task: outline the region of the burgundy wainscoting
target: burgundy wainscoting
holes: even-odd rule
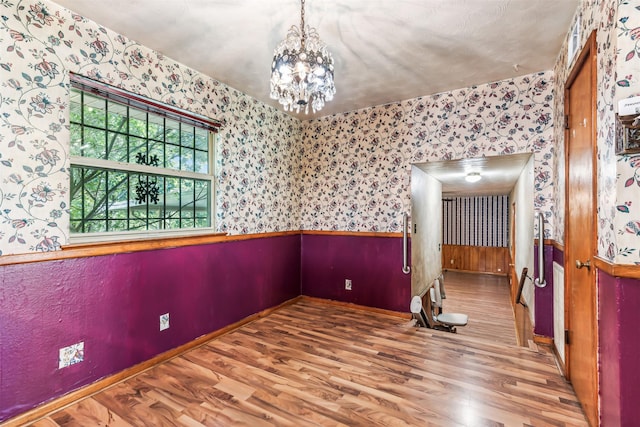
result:
[[[640,280],[614,277],[598,269],[599,359],[599,375],[601,403],[601,426],[629,426],[636,425],[640,419],[640,407],[638,400],[640,393],[640,342],[638,330],[640,323]]]
[[[554,262],[558,264],[564,268],[564,251],[554,246],[553,247],[553,262]]]
[[[544,245],[544,262],[546,286],[543,288],[535,287],[535,320],[534,333],[541,336],[550,337],[554,337],[554,326],[553,321],[554,313],[553,277],[554,245]],[[538,245],[535,245],[534,252],[534,278],[539,277],[538,270]]]
[[[327,234],[306,234],[302,234],[301,287],[303,295],[327,299],[402,312],[408,312],[411,296],[411,275],[402,273],[402,238],[384,236]],[[345,290],[345,279],[352,280],[352,291]]]
[[[149,359],[159,354],[300,295],[300,234],[289,235],[140,252],[4,266],[0,268],[0,422],[54,398]],[[84,341],[84,362],[58,370],[58,349]],[[170,329],[159,332],[159,316],[165,313],[170,313]]]

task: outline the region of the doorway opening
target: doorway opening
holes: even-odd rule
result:
[[[411,252],[412,256],[412,295],[418,295],[445,270],[450,277],[459,278],[461,273],[471,283],[490,280],[501,281],[507,296],[506,300],[495,304],[505,304],[512,316],[517,314],[514,307],[515,289],[524,268],[533,273],[534,255],[534,204],[533,153],[433,162],[413,165],[411,178],[412,218]],[[535,300],[533,283],[527,279],[522,298],[528,307],[525,317],[520,316],[520,323],[515,328],[521,345],[529,345],[528,340],[519,338],[525,336],[526,328],[521,325],[526,322],[530,331],[533,320]],[[479,174],[481,180],[471,183],[465,180],[468,174]],[[472,292],[465,293],[470,298],[486,297]],[[485,311],[488,316],[494,307],[488,306]],[[479,287],[477,292],[487,292]]]

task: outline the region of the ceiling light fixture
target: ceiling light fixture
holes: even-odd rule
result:
[[[466,175],[465,180],[468,182],[473,183],[478,181],[482,178],[479,172],[471,172]]]
[[[314,113],[322,109],[326,101],[331,101],[336,91],[334,83],[334,64],[332,56],[328,51],[325,43],[321,41],[315,29],[305,25],[305,0],[301,0],[301,24],[299,30],[294,24],[289,30],[284,40],[279,43],[274,52],[274,56],[271,68],[270,95],[272,99],[277,99],[284,107],[285,111],[294,111],[298,114],[302,110],[308,115],[310,103]]]

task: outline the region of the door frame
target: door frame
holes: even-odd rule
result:
[[[515,201],[511,201],[509,215],[509,258],[509,268],[510,292],[511,300],[514,307],[518,304],[516,297],[518,290],[518,285],[519,283],[518,276],[515,265],[516,255],[516,214],[517,210]]]
[[[588,242],[591,254],[590,259],[594,259],[597,254],[597,154],[597,54],[596,31],[594,30],[590,35],[574,65],[565,83],[564,90],[564,119],[567,120],[569,108],[569,91],[582,68],[586,66],[591,67],[591,130],[592,172],[592,211],[593,230]],[[571,330],[570,319],[571,296],[570,277],[575,267],[573,259],[565,251],[564,262],[564,304],[565,332]],[[569,151],[570,131],[569,126],[565,125],[564,138],[565,168],[565,213],[569,212],[570,198],[568,189],[569,181]],[[570,352],[571,348],[565,343],[565,356],[564,371],[567,379],[571,380]],[[594,349],[594,360],[598,360],[598,352],[599,334],[597,317],[594,323],[595,328],[594,332],[596,345]],[[569,231],[569,216],[567,215],[564,222],[564,235],[565,247],[569,248],[566,244],[572,237]],[[598,400],[599,374],[597,364],[595,368],[596,393],[595,399],[597,409],[599,405]],[[595,288],[596,284],[595,265],[591,268],[589,277],[589,285]],[[597,289],[593,303],[593,312],[597,315]]]

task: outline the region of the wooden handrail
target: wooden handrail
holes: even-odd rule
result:
[[[515,302],[527,307],[526,303],[522,302],[521,299],[522,294],[524,285],[525,283],[525,279],[527,278],[528,268],[524,267],[522,271],[521,276],[519,282],[518,289]]]
[[[65,245],[60,251],[26,253],[22,254],[0,256],[0,266],[40,262],[74,258],[80,258],[134,252],[154,250],[235,241],[292,235],[299,235],[300,231],[290,231],[286,232],[264,233],[241,235],[228,235],[224,233],[216,233],[204,235],[137,240],[83,244]]]

